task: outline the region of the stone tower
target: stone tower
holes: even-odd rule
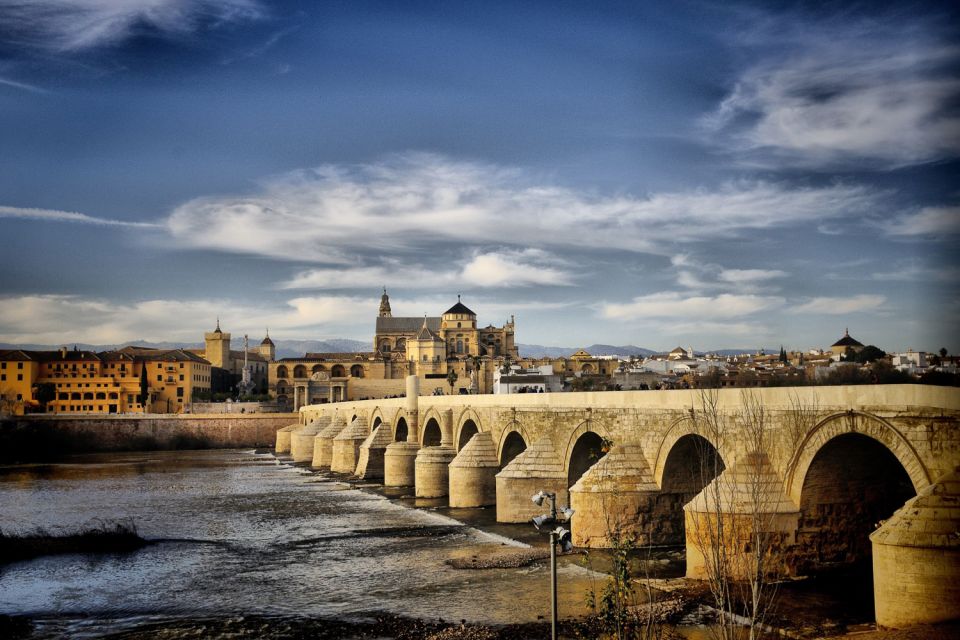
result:
[[[216,328],[213,332],[205,333],[205,352],[204,357],[210,362],[212,366],[224,369],[231,369],[230,345],[231,339],[231,335],[221,331],[218,317]]]
[[[269,331],[267,328],[266,336],[260,344],[258,351],[260,355],[264,357],[269,363],[275,360],[275,345],[269,336]]]
[[[392,317],[391,309],[387,292],[385,287],[384,287],[379,309],[379,317],[383,317],[387,318]]]

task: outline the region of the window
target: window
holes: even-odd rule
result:
[[[17,376],[17,380],[20,381],[24,380],[23,379],[23,374],[18,374]]]
[[[17,368],[21,370],[23,369],[23,362],[18,362],[18,364]]]
[[[0,362],[0,368],[5,369],[7,368],[7,364],[6,362],[2,362],[1,364]],[[57,368],[59,369],[59,364]]]
[[[129,404],[133,404],[133,396],[132,394],[128,394],[127,399],[127,403]]]
[[[157,375],[157,381],[160,382],[162,381],[162,375]]]
[[[182,381],[184,380],[184,375],[182,374],[179,375],[179,380]]]
[[[22,394],[17,394],[17,401],[21,401],[22,399]]]
[[[0,374],[0,381],[6,381],[6,374]]]
[[[180,362],[182,363],[179,363],[179,368],[184,368],[184,363]]]
[[[162,363],[157,363],[157,369],[162,368]]]
[[[183,387],[178,387],[177,390],[177,396],[178,398],[182,398],[184,395],[184,391]]]

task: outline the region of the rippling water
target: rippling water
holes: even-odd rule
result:
[[[361,490],[277,461],[272,455],[243,451],[193,451],[89,455],[58,464],[0,467],[0,519],[3,529],[70,528],[131,518],[142,536],[156,543],[132,553],[49,556],[0,568],[0,614],[28,615],[49,631],[76,637],[137,624],[158,617],[195,617],[245,614],[359,617],[381,611],[415,617],[493,623],[521,622],[549,616],[549,572],[545,561],[520,569],[457,570],[444,563],[448,558],[491,552],[506,545],[522,546],[527,526],[499,527],[491,534],[430,509],[412,509],[370,491]],[[577,557],[560,559],[559,604],[564,616],[584,613],[584,593],[599,576],[579,565]]]

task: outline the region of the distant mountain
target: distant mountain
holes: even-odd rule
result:
[[[518,344],[518,349],[521,357],[540,358],[546,357],[553,358],[570,356],[581,348],[579,347],[550,347],[539,345]],[[632,345],[616,346],[600,344],[594,344],[582,348],[592,355],[600,356],[607,355],[634,356],[632,355],[648,356],[657,352]]]
[[[348,339],[331,339],[327,340],[275,340],[276,358],[295,357],[300,357],[307,353],[332,353],[367,352],[372,351],[372,341],[360,341]]]

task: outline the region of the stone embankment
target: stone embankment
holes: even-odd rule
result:
[[[273,447],[277,431],[298,421],[298,414],[219,414],[159,415],[29,416],[0,420],[0,461],[10,462],[40,460],[63,454],[112,451],[255,447]]]

